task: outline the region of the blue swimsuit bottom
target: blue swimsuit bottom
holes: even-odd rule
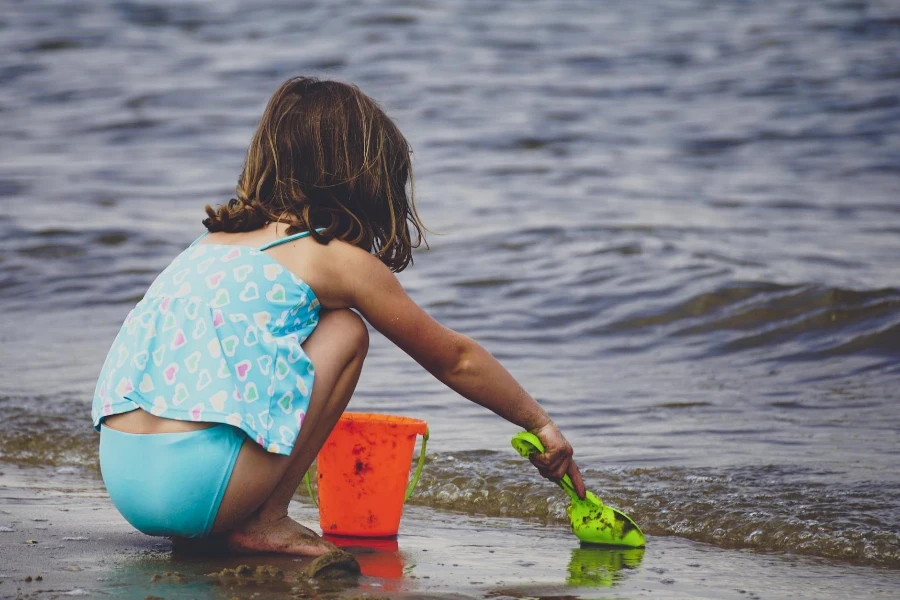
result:
[[[242,431],[228,424],[219,424],[212,427],[190,432],[151,434],[132,434],[101,426],[100,453],[101,473],[112,502],[127,521],[138,530],[149,535],[193,538],[207,536],[211,531],[240,450],[246,436]]]

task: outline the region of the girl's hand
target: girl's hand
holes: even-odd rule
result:
[[[573,449],[566,439],[553,422],[551,421],[542,427],[532,431],[541,441],[545,449],[543,454],[531,456],[530,460],[543,477],[555,482],[560,480],[565,474],[569,475],[579,498],[583,499],[585,495],[585,487],[579,470],[572,457],[574,453]]]

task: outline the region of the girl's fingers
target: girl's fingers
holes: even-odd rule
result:
[[[569,474],[576,492],[579,498],[583,499],[585,495],[585,488],[581,474],[579,469],[573,460],[569,460],[568,462],[562,465],[557,469],[548,469],[541,467],[537,468],[542,477],[552,481],[557,482],[562,479],[565,475]]]
[[[571,479],[577,495],[580,499],[584,499],[585,495],[585,487],[582,476],[579,469],[574,460],[571,460],[567,471]]]
[[[547,471],[550,472],[554,479],[560,479],[565,474],[569,459],[569,457],[563,453],[559,453],[550,460],[546,468]]]
[[[544,453],[530,457],[531,462],[536,466],[542,476],[553,481],[558,481],[568,474],[571,479],[578,497],[583,499],[585,495],[585,488],[580,471],[573,459],[573,449],[553,423],[551,422],[538,430],[532,431],[542,442],[545,449]]]
[[[552,470],[559,462],[563,457],[557,453],[549,451],[542,454],[534,455],[530,458],[531,462],[536,466]]]
[[[555,481],[561,479],[568,471],[571,460],[569,452],[559,451],[555,452],[549,452],[531,457],[531,461],[538,469],[541,475],[546,478]]]
[[[553,479],[553,470],[550,463],[545,455],[536,455],[530,458],[531,462],[538,470],[542,477],[549,479]]]
[[[559,478],[564,473],[568,458],[566,455],[558,453],[554,454],[547,453],[534,457],[532,463],[537,467],[552,474],[559,473]]]
[[[555,479],[559,480],[567,473],[568,469],[568,462],[563,462],[550,471]]]
[[[542,468],[546,468],[548,461],[546,455],[542,454],[534,454],[529,457],[530,462],[536,467],[540,469]]]

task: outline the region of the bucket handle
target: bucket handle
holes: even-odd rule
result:
[[[415,471],[412,479],[409,483],[404,499],[405,503],[413,493],[416,487],[422,472],[425,460],[427,442],[429,438],[429,430],[427,426],[423,436],[421,448]]]
[[[405,494],[404,503],[410,498],[414,491],[420,478],[424,465],[425,460],[427,443],[430,433],[427,427],[423,435],[422,444],[413,477],[409,483]],[[313,501],[316,507],[319,507],[317,496],[312,487],[309,475],[309,470],[304,474],[304,480],[309,496]]]
[[[304,482],[306,486],[309,496],[312,500],[317,508],[319,507],[318,499],[316,494],[312,488],[309,476],[309,469],[304,475]]]

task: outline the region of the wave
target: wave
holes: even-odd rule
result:
[[[763,348],[780,348],[782,352],[772,357],[781,360],[812,360],[817,358],[863,354],[895,356],[900,346],[900,288],[858,290],[812,285],[781,285],[765,282],[736,282],[713,291],[697,294],[678,304],[655,311],[619,319],[605,328],[609,334],[654,329],[667,338],[707,336],[715,342],[710,348],[710,353],[719,354]]]

